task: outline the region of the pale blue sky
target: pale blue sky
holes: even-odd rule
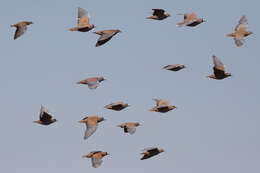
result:
[[[160,1],[150,0],[136,0],[132,1],[112,0],[107,1],[95,0],[47,0],[43,1],[27,0],[7,0],[0,3],[1,24],[0,33],[1,55],[0,71],[1,83],[0,87],[1,95],[1,119],[0,134],[1,138],[0,159],[0,171],[10,173],[26,172],[31,173],[61,172],[66,173],[105,172],[145,172],[156,173],[160,171],[167,173],[234,173],[259,172],[260,159],[259,92],[260,83],[259,74],[259,42],[257,37],[260,26],[258,18],[259,4],[257,0],[244,1],[240,0],[221,0],[217,1],[201,0],[164,0]],[[71,32],[67,29],[76,25],[77,7],[81,7],[89,11],[92,23],[98,26],[95,31],[106,29],[118,29],[122,31],[103,46],[96,48],[95,45],[98,34]],[[224,34],[232,32],[242,15],[246,15],[249,21],[249,29],[255,33],[248,37],[244,46],[239,48],[234,45],[233,39],[227,38]],[[83,140],[85,126],[76,122],[85,116],[95,114],[105,117],[107,121],[102,122],[94,135],[86,141]],[[226,68],[233,76],[221,81],[207,79],[206,76],[212,74],[212,54],[220,58]],[[208,21],[194,28],[177,28],[176,23],[184,19],[176,13],[194,12]],[[59,121],[47,127],[31,123],[38,118],[41,103],[45,105]],[[82,155],[97,149],[109,152],[111,155],[104,158],[101,167],[96,169],[91,167],[90,159],[82,159]],[[165,99],[179,108],[166,114],[154,113],[147,111],[155,105],[151,98]],[[74,83],[80,80],[92,76],[103,76],[107,79],[94,91]],[[140,161],[140,151],[150,145],[165,149],[164,153],[145,161]],[[15,29],[9,26],[23,20],[33,21],[24,35],[14,41],[13,36]],[[163,21],[156,21],[144,19],[152,13],[152,8],[163,8],[173,16]],[[116,125],[129,121],[137,121],[142,124],[133,136],[124,133]],[[105,105],[115,101],[124,101],[132,106],[119,112],[103,109]],[[175,63],[184,64],[188,67],[176,73],[160,69],[164,66]]]

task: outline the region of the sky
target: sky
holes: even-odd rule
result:
[[[260,172],[259,108],[260,104],[259,53],[259,40],[257,36],[260,26],[258,20],[259,2],[255,0],[244,1],[240,0],[221,0],[217,1],[201,0],[160,0],[134,0],[130,1],[114,0],[105,1],[97,0],[47,0],[43,1],[25,0],[9,0],[1,2],[0,9],[1,22],[0,33],[1,56],[0,71],[1,84],[0,88],[1,120],[0,133],[1,139],[0,156],[0,172],[15,173],[21,172],[34,173],[58,172],[69,173],[73,172],[82,173],[91,172],[96,173],[105,172],[145,172],[156,173],[160,171],[167,173],[231,173]],[[122,31],[101,47],[94,47],[99,35],[91,33],[71,32],[67,29],[77,25],[77,7],[85,8],[89,13],[91,23],[97,26],[93,31],[108,29],[118,29]],[[246,38],[246,43],[241,47],[236,47],[232,38],[228,38],[224,35],[232,32],[242,15],[246,15],[249,22],[248,29],[254,33]],[[83,140],[85,125],[76,122],[89,115],[98,115],[108,120],[100,123],[96,132],[87,141]],[[212,54],[217,56],[225,65],[226,72],[232,73],[232,77],[220,81],[206,78],[213,73]],[[194,28],[177,28],[176,24],[184,19],[176,14],[194,12],[207,21]],[[41,104],[45,105],[58,121],[50,126],[41,126],[31,122],[38,119]],[[171,105],[175,105],[177,109],[164,114],[147,111],[156,104],[151,98],[167,99]],[[95,150],[108,151],[109,156],[104,157],[100,168],[91,168],[91,160],[81,156]],[[16,40],[12,40],[15,30],[10,25],[24,20],[33,21],[26,33]],[[79,80],[102,75],[105,79],[96,90],[91,90],[86,86],[74,84]],[[162,148],[166,151],[150,159],[141,161],[141,149],[154,146]],[[172,16],[162,21],[149,20],[144,18],[152,14],[152,8],[163,8]],[[127,122],[139,122],[143,125],[139,127],[134,135],[125,134],[117,125]],[[105,105],[117,101],[122,101],[132,106],[118,112],[105,109]],[[162,70],[162,67],[169,64],[183,64],[188,67],[178,72]]]

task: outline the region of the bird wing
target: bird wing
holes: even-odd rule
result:
[[[25,33],[27,29],[27,26],[25,25],[18,25],[15,32],[14,39],[16,39]]]
[[[136,132],[136,128],[134,127],[126,127],[128,133],[129,131],[130,134],[134,134]]]
[[[151,99],[155,101],[157,106],[159,106],[159,101],[160,103],[161,99],[152,98],[154,99]]]
[[[197,19],[197,15],[195,13],[191,13],[189,14],[184,14],[184,21],[189,21],[189,20],[193,21]]]
[[[105,33],[103,34],[99,37],[98,41],[102,41],[112,38],[112,36],[115,34],[113,33]]]
[[[239,47],[243,45],[245,42],[244,38],[238,38],[234,37],[235,44]]]
[[[149,147],[142,150],[143,151],[148,151],[148,152],[153,150],[157,150],[157,147]]]
[[[46,121],[51,119],[52,117],[48,112],[46,108],[42,105],[40,111],[40,120],[42,121]]]
[[[153,14],[153,15],[157,16],[161,16],[165,14],[163,13],[166,12],[162,9],[151,9],[154,11]]]
[[[224,65],[214,54],[213,57],[214,68],[219,70],[224,71]]]
[[[99,82],[95,81],[97,82],[88,82],[88,88],[91,89],[95,89],[99,86]]]
[[[86,26],[89,25],[89,19],[88,12],[85,10],[81,8],[78,8],[78,27]]]
[[[93,157],[91,158],[92,162],[92,166],[95,168],[99,167],[102,163],[102,159],[100,158]]]
[[[248,23],[248,21],[246,17],[247,16],[242,16],[238,23],[238,24],[235,29],[235,31],[246,30],[246,27]]]
[[[97,130],[98,126],[97,122],[93,120],[92,121],[91,119],[87,121],[86,125],[86,129],[84,137],[85,140],[90,136]]]

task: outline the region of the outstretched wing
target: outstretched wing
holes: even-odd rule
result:
[[[245,42],[244,38],[236,38],[234,37],[235,44],[239,47],[243,45]]]
[[[102,163],[102,159],[100,158],[98,158],[92,157],[91,161],[92,159],[92,165],[94,168],[98,168]]]
[[[98,126],[97,122],[92,120],[88,120],[86,124],[86,128],[87,128],[85,132],[84,138],[85,140],[90,136],[97,130]]]
[[[163,16],[165,11],[162,9],[151,9],[154,11],[153,14],[155,16]]]
[[[95,81],[97,82],[88,82],[88,88],[91,89],[95,89],[99,86],[99,82]]]
[[[235,31],[243,30],[247,30],[246,29],[248,23],[248,21],[246,17],[247,16],[242,16],[238,23],[238,24],[235,29]]]
[[[89,19],[88,12],[85,10],[79,7],[78,10],[78,27],[86,26],[89,25]]]
[[[126,128],[125,132],[126,131],[130,134],[134,134],[136,132],[136,128],[134,127],[124,127]]]
[[[23,26],[17,26],[14,37],[14,41],[16,39],[25,33],[27,29],[27,26],[25,25],[21,25]]]
[[[214,68],[216,68],[216,69],[224,71],[224,65],[214,54],[213,57]]]
[[[51,119],[52,117],[48,112],[46,108],[42,105],[41,104],[40,115],[40,120],[43,121],[47,121]]]

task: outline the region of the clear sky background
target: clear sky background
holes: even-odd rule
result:
[[[1,138],[0,157],[0,171],[8,173],[35,173],[58,172],[69,173],[73,172],[82,173],[91,172],[95,173],[108,172],[144,172],[157,173],[161,171],[168,173],[240,173],[260,171],[259,106],[260,88],[259,69],[259,40],[257,36],[260,29],[259,16],[259,2],[255,0],[221,0],[217,1],[201,0],[164,0],[160,1],[150,0],[136,0],[132,1],[114,0],[47,0],[43,1],[27,0],[6,0],[1,2],[0,11],[1,17],[0,38],[1,52],[0,74],[1,82],[0,89],[1,119],[0,134]],[[99,26],[92,31],[107,29],[118,29],[122,31],[101,47],[94,47],[98,36],[91,32],[87,33],[71,32],[67,30],[77,24],[77,6],[88,10],[91,17],[90,23]],[[233,31],[242,15],[246,15],[249,21],[249,30],[254,32],[242,47],[236,47],[232,38],[228,38],[224,35]],[[88,115],[97,115],[105,117],[107,121],[102,122],[95,133],[87,141],[83,140],[85,126],[76,122]],[[194,28],[177,28],[176,23],[182,21],[184,17],[176,15],[176,13],[194,12],[208,21]],[[205,77],[213,73],[212,54],[216,54],[225,65],[226,71],[232,73],[232,77],[219,81]],[[39,118],[39,112],[41,103],[47,107],[59,121],[49,126],[41,126],[31,122]],[[84,159],[80,156],[93,150],[101,150],[109,152],[100,168],[91,168],[91,159]],[[156,104],[151,98],[166,99],[178,108],[165,114],[156,113],[147,111]],[[75,85],[76,81],[95,76],[102,76],[107,79],[95,90],[89,90],[87,86]],[[165,152],[148,160],[140,161],[140,151],[144,148],[154,146],[165,149]],[[23,20],[33,21],[24,35],[14,41],[13,36],[16,29],[9,26]],[[115,125],[131,121],[136,121],[142,124],[134,135],[126,134]],[[163,8],[172,16],[163,21],[148,20],[144,18],[152,14],[152,8]],[[119,112],[107,110],[103,106],[116,101],[122,101],[130,104],[131,106]],[[176,63],[186,65],[187,69],[177,72],[162,70],[163,66]]]

